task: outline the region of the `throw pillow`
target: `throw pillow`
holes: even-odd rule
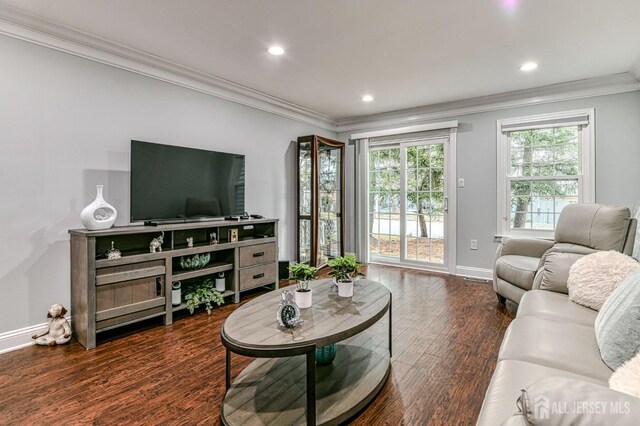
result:
[[[616,370],[621,365],[635,356],[640,348],[640,270],[636,270],[627,277],[605,302],[596,318],[595,325],[596,337],[602,359],[612,370]]]
[[[609,385],[611,389],[631,395],[640,398],[640,353],[637,354],[615,371],[609,380]]]
[[[628,276],[630,272],[639,267],[639,263],[632,258],[616,251],[602,251],[585,256],[575,262],[570,268],[567,283],[569,298],[574,302],[595,310],[600,310],[604,302],[617,286]]]

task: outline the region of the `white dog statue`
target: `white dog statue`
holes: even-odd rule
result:
[[[47,318],[47,326],[43,333],[34,335],[32,337],[37,345],[43,345],[54,346],[60,344],[64,344],[69,342],[71,338],[71,328],[69,323],[64,316],[67,311],[61,304],[54,304],[49,308]]]

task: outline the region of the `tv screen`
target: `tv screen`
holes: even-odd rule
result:
[[[244,192],[245,157],[241,155],[131,140],[131,162],[130,197],[131,221],[154,220],[201,220],[241,214],[245,211]]]

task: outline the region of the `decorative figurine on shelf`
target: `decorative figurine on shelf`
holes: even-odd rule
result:
[[[211,232],[213,233],[210,233],[210,244],[213,245],[218,243],[217,238],[217,234],[215,232]]]
[[[228,234],[228,241],[231,242],[237,242],[238,240],[238,229],[234,229],[236,228],[232,229],[229,229]]]
[[[149,245],[150,253],[155,253],[157,249],[158,252],[162,252],[162,247],[164,235],[164,231],[162,231],[160,236],[156,237],[157,238],[152,239]]]
[[[47,326],[43,333],[34,335],[32,337],[37,345],[51,346],[55,346],[59,344],[64,344],[69,342],[71,338],[71,328],[69,323],[64,316],[67,311],[61,304],[54,304],[49,308],[47,316]]]
[[[114,241],[111,241],[111,246],[110,250],[108,250],[106,255],[109,260],[117,259],[121,258],[121,251],[114,247]]]
[[[187,243],[187,247],[191,248],[192,247],[194,246],[193,241],[193,237],[189,237],[187,238],[186,239]]]
[[[294,328],[298,325],[303,323],[303,321],[300,317],[300,311],[294,300],[294,295],[292,290],[286,289],[282,291],[282,300],[280,303],[277,313],[277,320],[280,326],[284,328]]]

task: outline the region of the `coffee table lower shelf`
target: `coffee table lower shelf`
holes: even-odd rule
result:
[[[222,421],[228,425],[293,425],[306,424],[306,357],[302,355],[288,358],[259,358],[254,361],[234,380],[225,397],[222,406]],[[390,370],[390,353],[385,340],[376,334],[366,331],[337,344],[336,358],[331,365],[316,365],[316,424],[321,425],[334,425],[345,421],[357,413],[378,394],[385,382]]]

